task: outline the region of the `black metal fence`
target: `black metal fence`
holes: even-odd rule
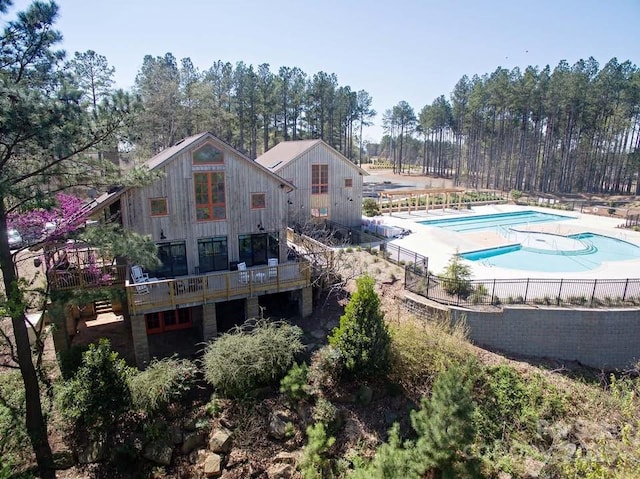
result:
[[[325,220],[325,225],[333,231],[334,238],[339,239],[350,245],[358,245],[362,247],[372,247],[379,244],[383,240],[365,231],[360,227],[351,227],[329,220]]]
[[[411,266],[418,271],[422,271],[426,272],[428,269],[428,258],[413,251],[403,248],[391,243],[380,243],[380,249],[386,259],[397,264]]]
[[[589,280],[569,279],[513,279],[461,280],[432,275],[420,268],[408,265],[405,269],[405,289],[429,299],[446,304],[468,307],[483,305],[493,305],[518,304],[575,307],[627,307],[640,305],[640,279],[593,279]]]

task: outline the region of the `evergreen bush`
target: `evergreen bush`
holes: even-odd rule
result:
[[[328,450],[332,447],[335,442],[335,438],[328,435],[323,423],[318,423],[307,428],[308,443],[304,448],[300,463],[300,470],[303,479],[327,479],[333,477],[330,460],[326,455]]]
[[[98,345],[92,344],[83,355],[82,364],[72,379],[64,382],[59,388],[57,396],[58,407],[64,419],[72,423],[76,427],[99,431],[108,429],[116,422],[120,415],[131,408],[131,397],[128,385],[128,379],[131,374],[131,370],[117,353],[111,349],[109,341],[103,338],[99,341]]]
[[[203,359],[205,379],[222,393],[231,397],[245,397],[258,387],[269,385],[282,378],[294,361],[294,357],[304,349],[301,339],[303,333],[300,328],[281,321],[273,322],[265,320],[248,322],[229,333],[224,334],[206,347]]]
[[[299,363],[294,363],[280,383],[280,392],[284,394],[292,400],[297,401],[305,399],[309,396],[309,392],[310,388],[307,383],[309,369],[306,363],[298,364]]]
[[[462,263],[462,260],[457,253],[451,257],[451,258],[441,278],[441,282],[443,289],[450,295],[465,298],[469,296],[473,289],[470,280],[471,274],[471,270],[469,266]]]
[[[310,393],[314,395],[321,395],[324,391],[331,390],[337,385],[344,369],[344,361],[341,352],[337,349],[328,345],[319,349],[313,353],[310,366],[307,375],[307,380],[310,387]]]
[[[317,400],[312,412],[312,417],[315,423],[322,423],[328,432],[334,431],[338,428],[340,420],[338,410],[336,406],[328,400],[320,396]]]
[[[14,472],[10,466],[14,463],[20,463],[30,455],[29,440],[25,424],[25,394],[23,382],[20,373],[16,371],[7,370],[0,374],[0,409],[0,471]],[[13,477],[8,475],[0,477]]]
[[[73,345],[68,349],[58,353],[58,361],[63,379],[71,379],[82,364],[83,354],[89,349],[88,346],[82,345]]]
[[[386,371],[388,367],[390,342],[390,336],[384,320],[384,315],[380,308],[380,299],[374,289],[374,280],[369,276],[365,275],[356,280],[356,289],[345,309],[345,313],[340,319],[340,325],[332,333],[329,338],[329,344],[340,351],[343,357],[346,371],[353,376],[367,377]]]
[[[380,213],[379,207],[377,201],[371,198],[365,198],[362,203],[362,208],[364,216],[373,217],[379,215]]]
[[[402,442],[400,438],[398,425],[394,424],[389,433],[389,441],[379,447],[373,460],[367,464],[357,466],[349,478],[354,479],[420,479],[424,477],[440,477],[444,479],[462,479],[479,477],[479,462],[472,451],[475,432],[472,420],[475,406],[473,402],[473,371],[471,365],[459,366],[453,365],[436,378],[430,398],[423,398],[420,410],[411,412],[411,423],[418,439]]]
[[[136,408],[144,411],[148,414],[153,414],[165,409],[169,404],[176,404],[180,405],[185,395],[190,391],[194,384],[197,368],[190,360],[173,357],[152,361],[146,369],[132,376],[129,381],[129,385],[133,404]]]

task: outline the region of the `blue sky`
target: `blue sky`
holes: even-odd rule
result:
[[[340,84],[369,91],[379,115],[364,137],[374,142],[382,135],[381,113],[404,99],[417,111],[441,94],[448,96],[461,76],[490,73],[498,67],[555,66],[564,59],[571,64],[582,58],[594,57],[602,66],[613,57],[640,64],[640,0],[439,0],[396,0],[392,1],[336,0],[249,0],[245,1],[165,0],[59,0],[60,15],[57,27],[64,36],[63,48],[69,53],[91,49],[105,56],[116,69],[116,83],[123,88],[131,87],[145,55],[161,56],[170,51],[178,60],[189,56],[198,68],[205,70],[216,60],[254,64],[269,63],[274,73],[281,66],[298,66],[309,75],[322,71],[336,74]],[[15,0],[15,9],[22,9],[31,2]]]

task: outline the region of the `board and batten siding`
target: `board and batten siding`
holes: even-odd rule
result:
[[[170,241],[185,241],[189,273],[193,274],[198,263],[197,239],[227,236],[228,261],[237,261],[239,257],[238,234],[261,234],[260,226],[266,232],[279,231],[281,262],[286,258],[287,188],[278,178],[259,168],[251,161],[239,156],[220,143],[207,138],[175,154],[157,169],[164,173],[163,177],[144,187],[133,188],[125,193],[122,200],[122,216],[124,226],[138,233],[150,235],[155,242]],[[193,172],[223,171],[225,175],[225,195],[226,219],[214,221],[196,221]],[[224,165],[192,165],[192,152],[208,141],[224,153]],[[167,198],[168,216],[151,216],[150,198]],[[266,208],[251,210],[251,193],[264,193]]]
[[[339,157],[323,143],[319,143],[296,159],[287,163],[276,172],[279,176],[294,183],[297,188],[288,194],[290,202],[289,207],[290,222],[303,223],[310,218],[312,208],[328,208],[329,215],[327,219],[346,226],[357,227],[361,226],[362,206],[363,177],[358,168],[349,161]],[[315,164],[328,164],[328,194],[311,195],[311,166]],[[352,178],[353,186],[346,189],[344,185],[347,178]]]

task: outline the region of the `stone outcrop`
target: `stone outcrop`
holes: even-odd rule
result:
[[[285,438],[287,429],[287,423],[292,421],[288,412],[281,410],[277,410],[279,411],[274,411],[270,414],[269,419],[268,434],[275,439],[281,440]]]
[[[181,453],[186,456],[194,450],[203,446],[205,442],[205,433],[192,432],[188,433],[184,436],[184,440],[181,447]]]
[[[146,459],[157,464],[161,465],[166,466],[170,465],[173,453],[173,446],[164,441],[158,441],[150,443],[145,447],[142,455]]]
[[[219,477],[222,473],[222,460],[220,455],[213,453],[208,453],[204,460],[203,467],[203,471],[206,477]]]
[[[226,429],[223,428],[212,431],[212,432],[209,438],[209,442],[208,446],[210,451],[216,453],[227,453],[230,451],[232,443],[231,432]]]

